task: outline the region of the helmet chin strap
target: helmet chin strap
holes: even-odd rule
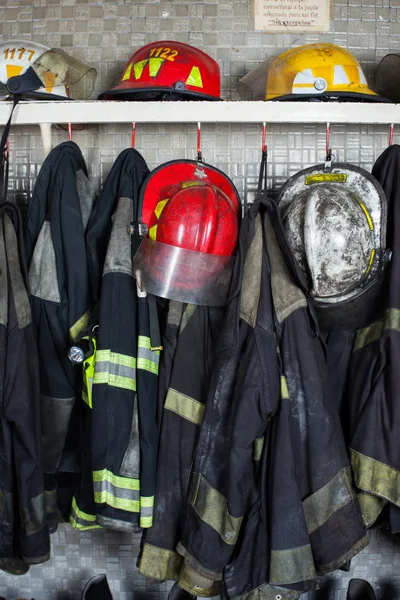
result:
[[[4,128],[0,143],[0,158],[1,162],[0,167],[0,203],[6,202],[7,198],[8,181],[9,167],[9,159],[8,140],[12,117],[14,110],[18,103],[20,99],[20,95],[15,95],[13,99],[13,105],[10,116]]]

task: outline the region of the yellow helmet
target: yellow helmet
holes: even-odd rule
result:
[[[339,100],[343,99],[359,101],[365,100],[374,101],[384,100],[370,89],[360,64],[354,56],[345,49],[335,45],[326,43],[316,43],[301,46],[290,50],[266,62],[242,79],[243,83],[254,90],[262,91],[266,100],[306,100],[312,98]]]

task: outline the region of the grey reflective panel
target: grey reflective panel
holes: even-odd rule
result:
[[[132,276],[131,241],[130,235],[126,228],[131,224],[133,217],[133,201],[129,198],[123,197],[119,199],[117,209],[113,217],[113,224],[104,267],[104,274],[111,272],[123,273]]]
[[[60,294],[57,273],[55,252],[51,234],[51,225],[49,221],[44,221],[38,237],[36,243],[32,259],[29,268],[29,279],[30,293],[35,296],[44,300],[60,303],[61,299]]]

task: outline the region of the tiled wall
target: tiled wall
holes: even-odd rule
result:
[[[94,66],[98,71],[97,92],[117,83],[125,63],[135,49],[151,40],[176,39],[202,48],[218,61],[221,69],[223,99],[238,99],[237,85],[240,78],[267,57],[276,55],[294,45],[318,41],[332,42],[346,47],[360,59],[368,76],[373,77],[378,60],[389,52],[400,50],[400,0],[334,0],[334,16],[329,33],[303,36],[286,34],[272,35],[254,31],[248,0],[175,1],[95,0],[0,0],[0,42],[11,38],[35,41],[62,49]],[[168,585],[148,587],[144,579],[138,576],[134,565],[140,539],[112,532],[77,533],[63,524],[53,538],[53,553],[50,563],[32,568],[29,574],[18,578],[0,573],[0,594],[10,600],[21,596],[43,600],[79,599],[85,581],[95,573],[106,572],[116,600],[158,598],[167,594]],[[202,146],[205,159],[228,173],[236,184],[245,203],[252,201],[257,179],[261,142],[261,125],[203,125]],[[323,160],[325,152],[325,126],[271,125],[268,129],[269,168],[269,187],[276,190],[289,176],[304,167]],[[319,600],[345,598],[345,589],[351,574],[368,578],[378,587],[378,598],[400,598],[396,583],[400,581],[400,541],[378,531],[373,533],[370,547],[354,561],[354,572],[336,575],[329,585],[316,594]],[[138,125],[136,143],[151,168],[173,158],[194,158],[196,154],[196,131],[193,125]],[[95,185],[99,189],[117,154],[130,144],[130,124],[89,126],[84,131],[74,131],[74,139],[81,147]],[[10,184],[11,194],[22,206],[26,205],[42,160],[41,140],[38,128],[32,126],[12,129]],[[369,169],[387,144],[388,127],[332,125],[331,145],[337,160],[348,161]],[[59,128],[54,128],[54,144],[67,140],[67,133]],[[394,140],[400,137],[400,128]]]

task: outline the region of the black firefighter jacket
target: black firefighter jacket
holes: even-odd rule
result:
[[[33,330],[27,286],[27,280],[20,215],[16,206],[5,202],[0,205],[0,428],[0,567],[13,573],[25,572],[23,565],[37,564],[48,560],[50,551],[49,534],[46,522],[44,480],[41,459],[40,434],[40,399],[37,352]]]
[[[72,507],[71,522],[78,530],[102,526],[113,529],[131,531],[141,527],[151,527],[154,502],[155,471],[158,434],[156,419],[158,370],[160,351],[151,349],[148,298],[138,288],[132,272],[132,255],[129,225],[137,220],[138,202],[140,189],[149,171],[143,158],[135,149],[127,149],[119,155],[108,177],[89,224],[87,238],[89,260],[94,267],[91,271],[93,296],[100,297],[99,324],[92,393],[92,404],[87,415],[85,441],[88,448],[84,460],[84,472],[80,487],[76,491]],[[102,279],[96,269],[102,266]]]
[[[387,269],[382,290],[384,310],[379,320],[367,327],[358,331],[354,342],[347,398],[349,443],[355,482],[362,492],[360,499],[365,523],[369,527],[375,522],[387,502],[391,503],[391,526],[393,531],[399,531],[400,483],[400,457],[398,436],[400,420],[400,371],[398,367],[400,352],[400,171],[400,146],[394,145],[386,149],[376,162],[372,172],[383,188],[387,198],[387,246],[393,253]]]
[[[165,580],[172,579],[186,581],[188,576],[182,572],[183,558],[176,550],[184,524],[187,490],[193,458],[203,418],[216,344],[225,309],[221,307],[197,306],[170,300],[168,310],[167,321],[163,335],[163,351],[160,369],[159,386],[159,420],[161,428],[157,464],[154,519],[152,528],[143,533],[142,548],[138,563],[140,573],[152,579]],[[197,588],[192,592],[200,596],[207,594],[217,595],[220,590],[219,581],[211,589],[204,590]],[[186,574],[189,568],[186,564],[185,568]]]
[[[81,382],[81,369],[74,367],[68,358],[68,347],[80,338],[89,325],[92,303],[92,299],[86,255],[85,232],[95,195],[88,179],[85,161],[77,145],[73,142],[65,142],[53,149],[44,162],[36,182],[27,217],[26,232],[26,241],[33,322],[35,327],[39,354],[43,463],[46,479],[46,497],[48,516],[52,529],[57,528],[58,512],[56,490],[56,474],[67,474],[72,477],[80,471],[80,413],[79,390]],[[66,507],[70,504],[72,490],[66,485],[67,496]]]
[[[313,585],[317,576],[337,569],[363,548],[367,541],[339,421],[328,382],[325,351],[305,295],[300,272],[288,248],[276,206],[266,201],[252,206],[242,223],[239,242],[239,251],[232,283],[232,296],[217,347],[203,422],[191,471],[185,522],[177,549],[190,569],[190,581],[179,582],[183,588],[193,592],[209,587],[211,596],[215,582],[222,580],[224,593],[230,597],[295,598]]]

